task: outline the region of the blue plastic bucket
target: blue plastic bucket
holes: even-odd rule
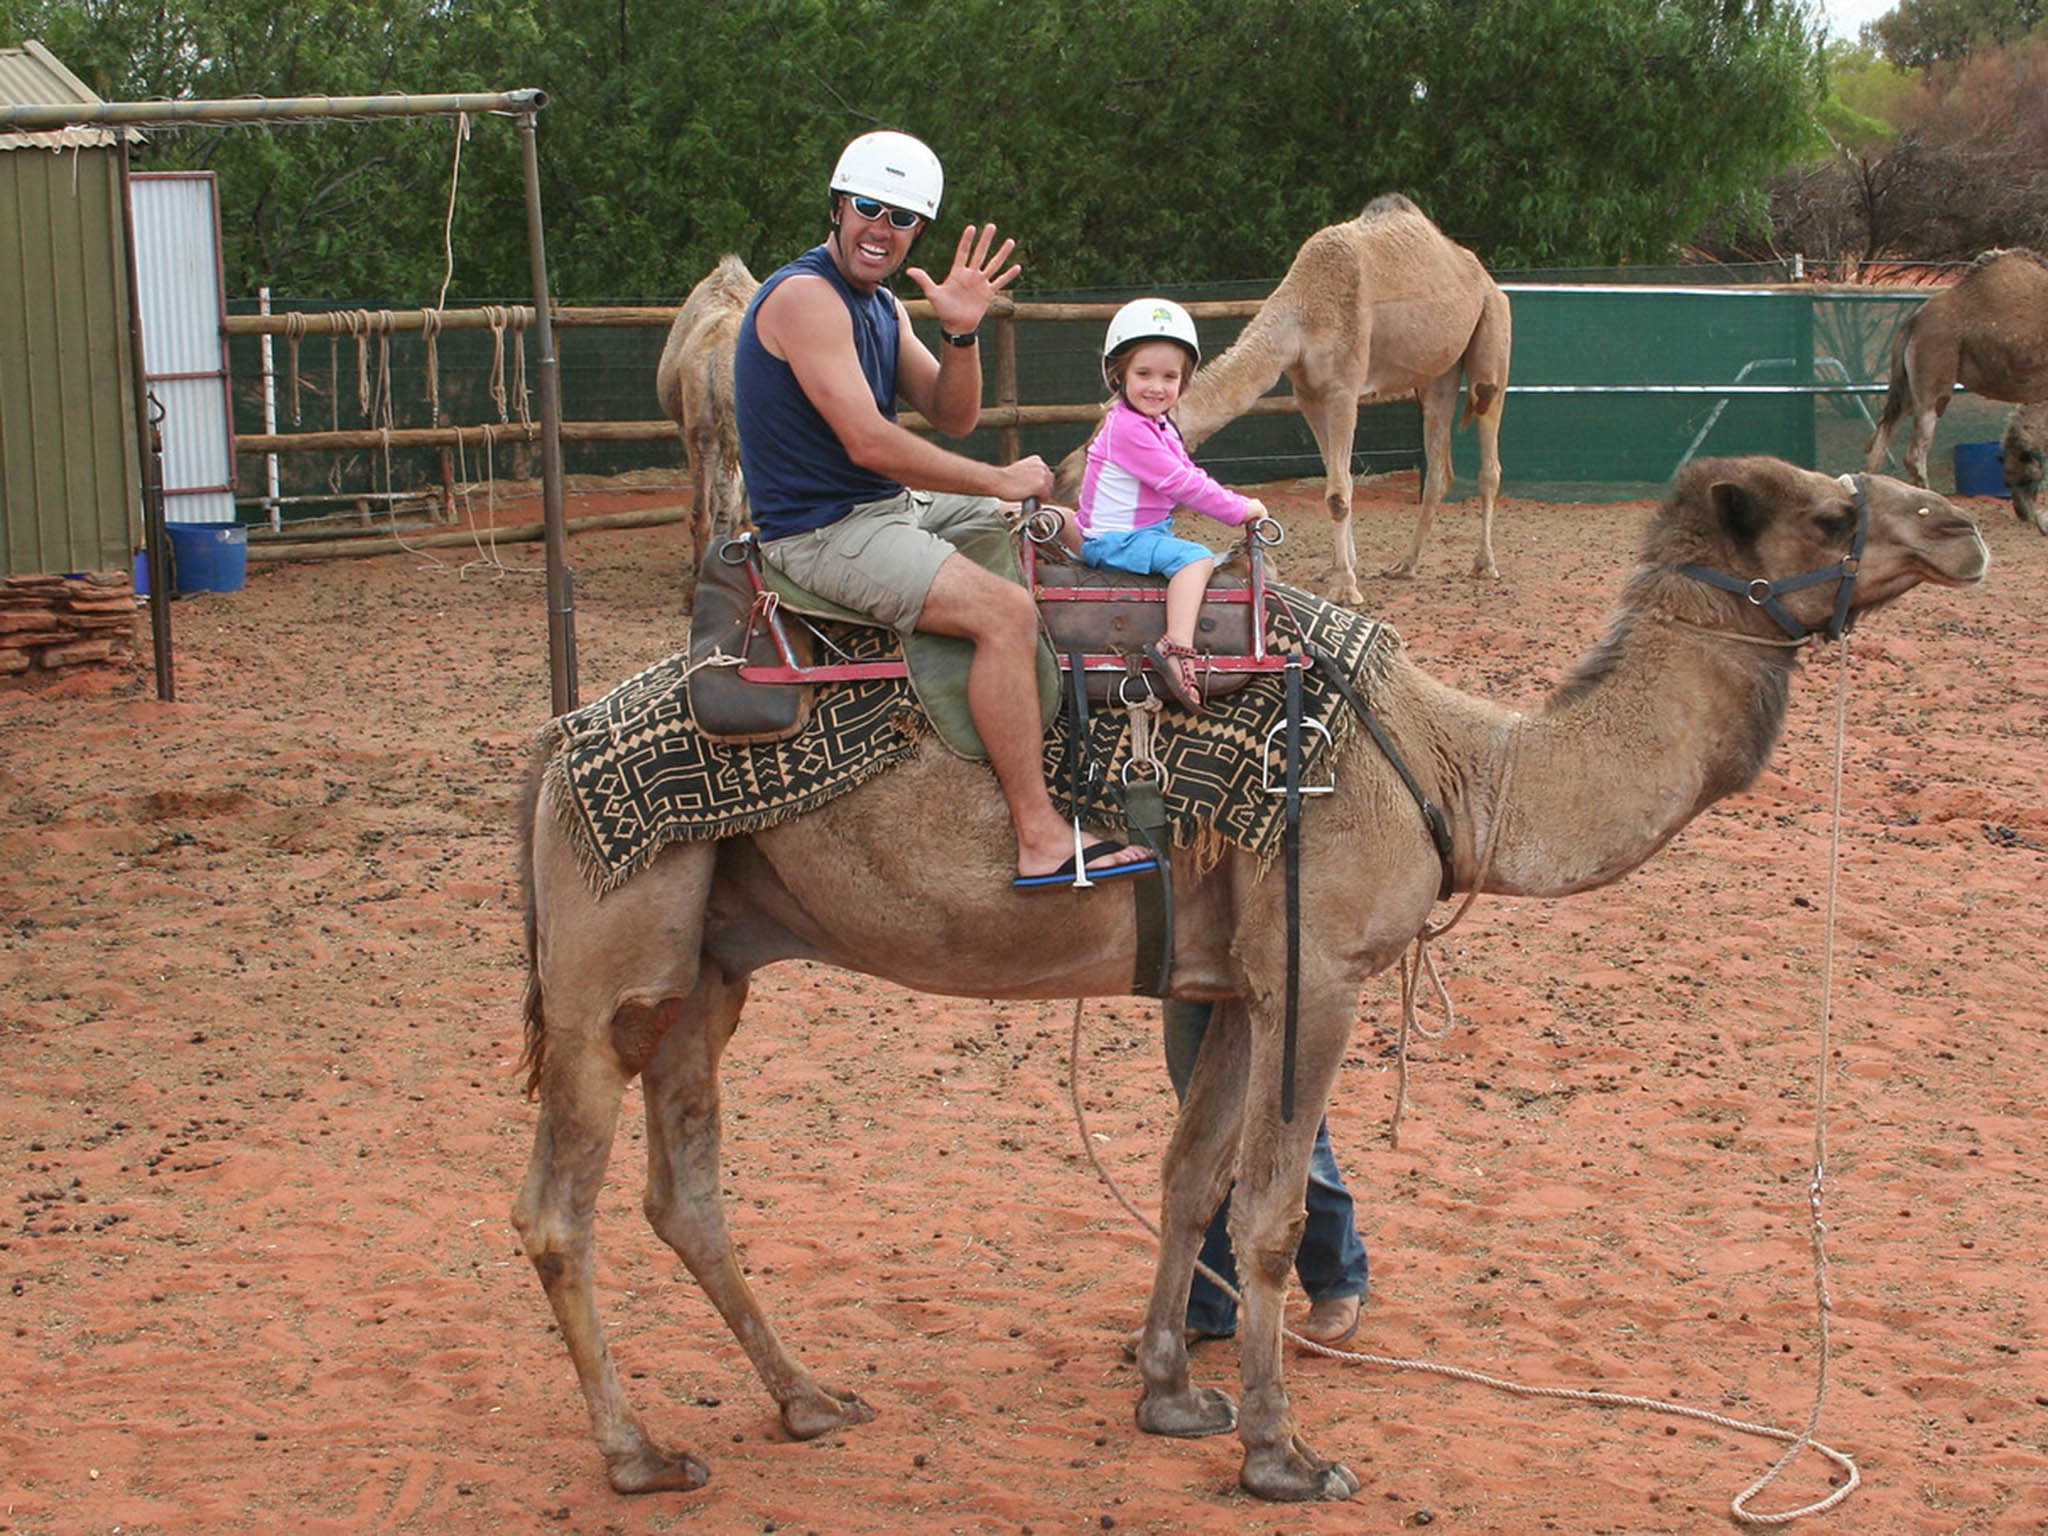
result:
[[[247,529],[236,523],[172,523],[165,524],[171,540],[175,590],[178,594],[240,591],[246,582]]]
[[[1958,444],[1954,449],[1955,486],[1957,495],[1998,497],[2003,498],[2010,494],[2004,478],[2001,445],[1995,442]]]

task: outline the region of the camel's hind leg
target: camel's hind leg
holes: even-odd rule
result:
[[[1474,417],[1478,436],[1480,464],[1478,486],[1481,508],[1480,544],[1473,563],[1472,574],[1477,577],[1498,579],[1500,574],[1493,547],[1493,530],[1495,507],[1502,478],[1499,443],[1504,395],[1497,394]]]
[[[1407,578],[1416,574],[1422,552],[1451,479],[1451,430],[1454,417],[1460,373],[1456,366],[1416,393],[1421,407],[1425,463],[1420,510],[1413,538],[1406,556],[1383,572],[1385,576]],[[1491,560],[1490,546],[1484,552],[1488,564]]]
[[[684,1490],[700,1487],[710,1475],[704,1464],[682,1452],[669,1453],[655,1445],[626,1399],[597,1309],[594,1282],[594,1212],[612,1147],[620,1102],[630,1075],[610,1052],[568,1052],[558,1040],[545,1066],[540,1092],[540,1115],[527,1173],[514,1209],[514,1221],[545,1290],[575,1367],[612,1487],[621,1492]]]
[[[644,1207],[652,1227],[680,1256],[739,1341],[778,1406],[787,1432],[801,1440],[874,1417],[871,1409],[854,1393],[823,1388],[789,1353],[751,1291],[732,1247],[720,1190],[721,1148],[719,1061],[735,1027],[747,993],[746,980],[729,980],[706,958],[682,1026],[671,1030],[642,1076],[648,1126],[648,1171]]]
[[[530,891],[534,974],[529,995],[529,1051],[538,1057],[539,1117],[528,1167],[512,1217],[546,1293],[578,1377],[613,1489],[626,1493],[696,1488],[709,1476],[701,1461],[656,1447],[626,1400],[597,1309],[594,1276],[594,1212],[610,1156],[622,1094],[696,986],[697,933],[715,854],[708,843],[676,851],[601,902],[588,891],[546,792],[532,819]]]
[[[1352,522],[1354,486],[1350,465],[1358,412],[1358,392],[1335,384],[1321,388],[1308,384],[1297,374],[1291,377],[1302,412],[1317,442],[1326,470],[1325,503],[1334,525],[1334,550],[1339,576],[1336,600],[1350,605],[1363,602],[1363,594],[1357,582],[1356,556]]]

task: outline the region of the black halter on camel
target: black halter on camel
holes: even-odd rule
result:
[[[1679,573],[1711,586],[1740,595],[1767,614],[1797,643],[1823,632],[1828,639],[1839,639],[1853,623],[1850,607],[1867,537],[1869,522],[1865,475],[1854,476],[1857,525],[1849,553],[1833,564],[1795,576],[1772,581],[1761,578],[1744,579],[1701,565],[1688,563],[1677,567]],[[1839,582],[1834,610],[1824,631],[1817,631],[1802,622],[1778,601],[1779,597],[1831,580]]]

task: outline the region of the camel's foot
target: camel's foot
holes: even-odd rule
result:
[[[874,1410],[853,1392],[820,1387],[815,1392],[783,1404],[780,1415],[785,1429],[796,1440],[808,1440],[833,1430],[871,1421],[875,1417]]]
[[[1472,574],[1475,578],[1495,580],[1500,580],[1500,571],[1493,557],[1489,555],[1482,555],[1476,559],[1472,568]]]
[[[635,1452],[607,1458],[607,1475],[612,1489],[623,1494],[688,1491],[703,1487],[710,1477],[708,1466],[684,1452],[664,1452],[645,1441]]]
[[[1292,1437],[1286,1447],[1248,1448],[1240,1476],[1241,1486],[1259,1498],[1280,1502],[1341,1501],[1353,1497],[1363,1485],[1346,1466],[1317,1456],[1299,1437]]]
[[[1191,1388],[1178,1394],[1161,1394],[1146,1390],[1136,1409],[1137,1426],[1146,1433],[1186,1438],[1211,1436],[1231,1432],[1237,1425],[1237,1406],[1227,1393],[1215,1388]]]
[[[1383,569],[1380,573],[1383,578],[1398,579],[1412,579],[1416,574],[1416,562],[1405,559]]]

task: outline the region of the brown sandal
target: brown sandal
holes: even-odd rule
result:
[[[1165,693],[1180,708],[1191,714],[1200,714],[1202,707],[1199,677],[1195,664],[1198,652],[1163,635],[1145,647],[1145,656],[1157,675]]]

